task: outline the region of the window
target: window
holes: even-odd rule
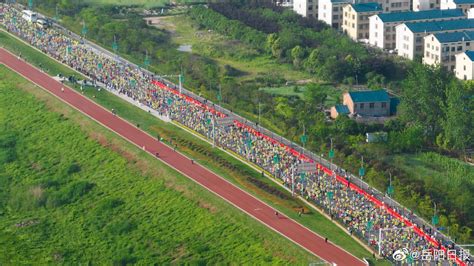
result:
[[[364,103],[360,103],[360,109],[364,109]]]
[[[464,65],[463,68],[464,72],[466,69],[466,65]]]
[[[462,46],[458,46],[457,49],[457,51],[461,51],[462,50]]]
[[[382,108],[386,108],[387,104],[386,102],[382,102],[381,105]]]
[[[370,103],[369,106],[370,109],[373,109],[375,105],[375,103]]]

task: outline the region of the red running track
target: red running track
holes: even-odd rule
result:
[[[89,117],[113,131],[130,142],[140,147],[145,147],[146,151],[154,155],[159,151],[159,159],[215,194],[267,226],[325,261],[339,265],[347,265],[351,266],[366,265],[363,261],[330,242],[326,243],[323,238],[295,221],[281,214],[276,216],[273,208],[196,163],[192,163],[190,159],[168,147],[151,136],[122,119],[73,90],[56,81],[51,77],[6,51],[0,47],[0,62],[21,75]]]

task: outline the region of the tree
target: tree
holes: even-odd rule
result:
[[[283,54],[283,50],[281,47],[280,40],[277,34],[269,34],[267,37],[266,46],[267,48],[275,58],[279,59],[281,58]]]
[[[306,86],[306,90],[304,93],[304,97],[305,101],[307,104],[306,109],[311,112],[322,110],[327,97],[327,95],[323,90],[323,89],[320,84],[311,83]]]
[[[305,53],[304,49],[301,46],[297,45],[291,51],[291,56],[293,61],[293,65],[298,68],[299,68],[304,57]]]
[[[471,101],[473,95],[468,95],[466,90],[458,81],[453,81],[448,85],[446,92],[446,102],[443,106],[443,110],[446,116],[441,121],[441,125],[443,129],[444,145],[449,149],[454,149],[463,151],[473,143],[474,139],[474,134],[473,111],[469,109],[469,101]]]
[[[401,102],[399,107],[400,118],[406,123],[416,123],[420,125],[427,136],[432,142],[441,131],[440,120],[444,115],[441,107],[445,97],[445,91],[447,83],[454,78],[445,71],[438,67],[435,68],[416,63],[413,63],[408,76],[404,81],[402,85],[401,98]]]

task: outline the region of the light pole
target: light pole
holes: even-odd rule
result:
[[[173,74],[175,75],[161,75],[159,76],[160,78],[165,77],[178,77],[179,81],[179,93],[182,94],[182,81],[183,75],[181,74],[177,74],[179,75]]]
[[[258,122],[260,126],[261,124],[261,104],[259,100],[258,105]]]

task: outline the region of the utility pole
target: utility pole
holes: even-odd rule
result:
[[[261,124],[261,104],[259,100],[258,105],[258,122],[260,126]]]
[[[59,20],[59,8],[58,10],[59,3],[57,3],[55,9],[55,19],[57,23]]]
[[[218,98],[219,102],[219,106],[221,106],[222,97],[222,93],[221,84],[219,84],[219,97]]]
[[[331,171],[333,171],[333,159],[334,155],[333,144],[333,138],[330,138],[330,149],[329,156],[331,160],[330,163],[331,163],[330,168]]]

